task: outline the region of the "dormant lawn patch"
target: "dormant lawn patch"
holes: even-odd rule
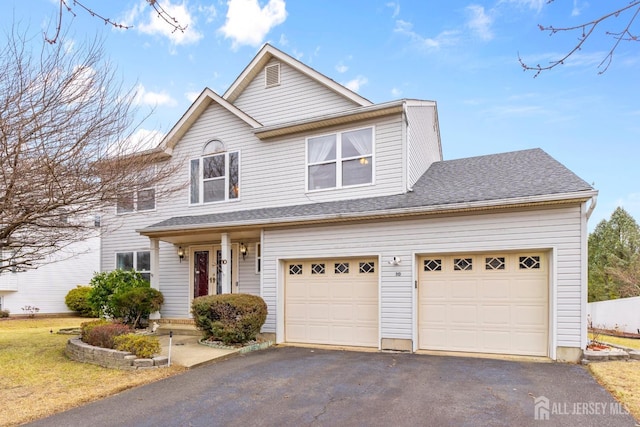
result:
[[[88,319],[76,318],[37,318],[0,320],[0,403],[0,426],[10,426],[17,425],[78,406],[113,394],[134,387],[156,381],[184,371],[183,367],[173,366],[169,368],[137,371],[119,371],[71,361],[65,356],[64,352],[67,340],[73,336],[56,334],[60,329],[77,327]]]

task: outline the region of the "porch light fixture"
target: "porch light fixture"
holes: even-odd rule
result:
[[[243,260],[245,259],[248,252],[248,248],[247,247],[244,243],[240,243],[240,252],[243,258]]]
[[[180,245],[177,252],[180,262],[181,263],[182,259],[183,261],[185,255],[184,250]]]

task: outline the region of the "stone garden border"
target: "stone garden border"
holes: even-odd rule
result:
[[[85,343],[79,338],[73,338],[68,341],[65,351],[66,355],[71,359],[75,361],[97,365],[109,368],[128,370],[144,369],[163,368],[168,367],[168,357],[164,356],[158,356],[151,359],[146,359],[140,358],[129,352],[103,348],[90,345]]]

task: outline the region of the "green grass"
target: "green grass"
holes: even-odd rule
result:
[[[104,368],[98,366],[71,361],[64,354],[66,343],[71,336],[57,334],[58,329],[76,327],[88,319],[76,318],[37,318],[35,319],[13,319],[0,321],[0,403],[0,426],[14,426],[99,399],[126,389],[168,377],[184,370],[176,365],[171,368],[135,371],[123,371]]]

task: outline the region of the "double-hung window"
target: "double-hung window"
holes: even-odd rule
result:
[[[120,214],[141,211],[155,210],[155,188],[147,188],[133,192],[120,194],[117,199],[116,208],[117,213]]]
[[[190,161],[190,204],[196,204],[218,202],[236,199],[239,197],[239,152],[225,152],[194,159]]]
[[[150,281],[150,251],[132,251],[128,252],[116,252],[116,269],[127,270],[134,270],[140,272],[143,277],[148,281]]]
[[[371,184],[373,183],[373,127],[341,132],[307,139],[307,191]]]

